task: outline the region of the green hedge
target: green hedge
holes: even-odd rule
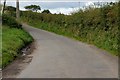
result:
[[[115,4],[109,4],[105,5],[100,8],[94,8],[90,7],[85,10],[79,10],[78,12],[74,12],[72,15],[54,14],[50,14],[38,13],[26,11],[22,12],[21,17],[21,19],[29,24],[38,28],[39,28],[53,32],[67,36],[77,39],[81,41],[96,45],[96,46],[106,50],[115,55],[118,55],[118,42],[119,36],[118,38],[119,33],[118,29],[119,25],[118,24],[120,21],[117,19],[119,18],[118,13],[118,3],[113,3]]]
[[[12,28],[21,28],[22,25],[16,21],[14,17],[9,16],[5,14],[3,14],[2,17],[2,24],[5,25],[6,25]]]

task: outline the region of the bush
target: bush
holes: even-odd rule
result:
[[[22,25],[15,20],[16,19],[5,14],[3,14],[2,17],[2,24],[5,25],[6,25],[12,28],[21,28]]]

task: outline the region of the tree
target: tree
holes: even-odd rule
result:
[[[41,9],[39,5],[29,5],[31,6],[26,6],[24,7],[25,9],[37,12],[38,10],[42,10]]]
[[[19,9],[19,0],[16,0],[16,19],[19,19],[20,14]]]
[[[44,10],[44,11],[41,12],[44,13],[50,14],[51,12],[48,10]]]
[[[12,6],[6,6],[4,10],[9,11],[14,11],[15,13],[16,9],[16,8]]]
[[[15,18],[16,14],[15,16],[16,12],[15,14],[16,10],[16,8],[12,6],[6,6],[5,9],[5,13],[9,15],[10,16],[14,16]]]

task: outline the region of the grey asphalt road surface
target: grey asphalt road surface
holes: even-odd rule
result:
[[[70,39],[66,37],[49,32],[35,28],[29,26],[25,24],[24,25],[24,29],[28,31],[33,37],[35,40],[35,44],[36,48],[33,52],[32,54],[33,56],[32,62],[16,77],[19,78],[117,78],[118,76],[118,61],[117,57],[113,56],[106,52],[95,47],[81,42],[76,40]]]

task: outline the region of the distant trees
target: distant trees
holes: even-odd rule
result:
[[[12,6],[6,6],[5,10],[8,11],[16,11],[16,8]]]
[[[46,14],[52,13],[48,10],[44,10],[44,11],[41,12],[44,13],[48,13]]]
[[[6,9],[8,15],[9,14],[14,14],[15,10],[16,12],[16,19],[18,19],[20,15],[19,6],[19,0],[16,0],[16,8],[11,6],[6,6],[6,0],[4,0],[3,8],[2,13],[3,15]]]
[[[34,12],[34,11],[37,12],[38,10],[42,10],[41,9],[39,5],[31,5],[23,7],[26,9]]]

